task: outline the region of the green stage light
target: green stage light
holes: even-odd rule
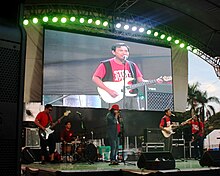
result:
[[[29,22],[26,18],[24,21],[23,19],[23,24],[26,25],[30,24],[29,23]]]
[[[154,36],[156,37],[160,34],[158,32],[154,32]]]
[[[88,19],[88,24],[90,24],[94,21],[92,19]]]
[[[187,47],[186,47],[188,51],[191,51],[192,49],[192,47],[188,45]]]
[[[36,18],[32,18],[34,19],[32,20],[34,24],[37,24],[38,22],[38,18],[34,17]]]
[[[100,25],[101,23],[101,21],[100,20],[96,20],[95,23],[96,25]]]
[[[180,48],[184,48],[185,44],[183,43],[181,43],[180,46]]]
[[[56,23],[57,21],[58,23],[58,18],[57,17],[53,17],[52,20],[52,22]]]
[[[151,34],[151,30],[147,30],[147,34],[150,35]]]
[[[48,22],[49,18],[46,16],[44,16],[42,20],[44,21],[42,22]]]
[[[159,37],[162,39],[166,38],[165,37],[165,34],[163,34]]]
[[[108,22],[106,21],[104,21],[103,24],[103,26],[106,26],[104,27],[108,26]]]
[[[167,41],[171,41],[172,39],[171,35],[170,37],[169,35],[167,38]]]
[[[67,18],[66,17],[62,17],[61,19],[61,23],[66,23],[67,22]]]
[[[70,17],[70,21],[73,22],[77,19],[74,17]]]
[[[85,19],[84,18],[80,18],[79,22],[82,23],[86,22],[85,21]]]
[[[179,44],[180,41],[177,39],[176,41],[175,39],[175,44]]]

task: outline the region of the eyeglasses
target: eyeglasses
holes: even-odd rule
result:
[[[53,109],[49,109],[50,113],[52,110]]]

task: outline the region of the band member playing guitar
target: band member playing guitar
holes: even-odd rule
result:
[[[39,132],[41,151],[41,160],[42,164],[44,164],[47,156],[48,155],[47,146],[49,147],[49,155],[50,161],[51,163],[55,163],[54,157],[55,145],[56,145],[55,142],[54,137],[52,133],[54,132],[53,128],[59,123],[60,123],[60,120],[65,117],[70,113],[70,111],[66,111],[63,116],[59,118],[56,122],[53,123],[51,114],[50,113],[52,112],[53,108],[51,104],[46,104],[44,108],[44,111],[39,112],[36,117],[35,119],[35,123],[39,128]]]
[[[159,126],[160,130],[161,129],[163,134],[167,134],[168,135],[164,135],[165,151],[169,151],[172,152],[172,142],[174,131],[173,133],[172,128],[173,122],[172,124],[171,118],[172,114],[170,109],[168,108],[164,110],[165,114],[161,119]]]
[[[112,105],[117,102],[117,104],[125,109],[139,109],[137,100],[138,102],[137,89],[130,88],[128,85],[145,82],[150,83],[146,80],[144,80],[143,76],[140,70],[137,65],[133,62],[127,60],[129,56],[129,47],[124,43],[117,43],[112,46],[112,53],[114,57],[107,60],[101,62],[93,74],[92,81],[97,85],[99,94],[100,94],[102,102],[102,107],[108,108]],[[153,83],[160,83],[164,81],[159,78],[155,80],[154,79]],[[126,90],[122,89],[126,88]]]

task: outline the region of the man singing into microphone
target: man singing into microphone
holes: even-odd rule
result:
[[[124,96],[123,92],[124,84],[125,83],[125,85],[129,85],[134,84],[145,81],[141,72],[137,65],[133,62],[126,60],[129,56],[129,47],[124,43],[117,43],[112,46],[111,50],[114,57],[104,61],[102,61],[95,71],[92,78],[93,82],[100,88],[106,92],[110,95],[110,98],[116,98],[117,96],[121,96],[121,94],[123,94],[122,99],[116,103],[125,109],[140,109],[139,107],[138,98],[138,94],[137,89],[128,89],[129,93]],[[118,84],[112,87],[109,87],[102,83],[107,81],[110,82],[121,82],[121,87],[120,91],[115,91]],[[102,107],[110,108],[113,103],[110,103],[102,101]],[[124,77],[129,79],[133,78],[133,80],[129,82],[124,82]],[[159,79],[158,77],[157,82],[160,83],[164,80]]]

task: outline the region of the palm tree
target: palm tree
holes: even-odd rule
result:
[[[204,121],[205,117],[205,110],[206,112],[206,116],[208,117],[215,114],[215,112],[214,107],[208,104],[208,103],[212,102],[219,103],[220,105],[220,100],[216,97],[215,96],[209,97],[208,98],[207,91],[200,91],[199,89],[199,85],[201,85],[197,82],[191,85],[188,85],[188,95],[187,102],[190,107],[191,113],[192,111],[196,112],[200,112],[199,113]]]
[[[190,108],[191,113],[193,111],[195,111],[197,104],[197,95],[199,91],[198,89],[199,87],[199,83],[197,82],[191,85],[188,85],[188,93],[187,102]]]
[[[203,118],[204,121],[205,117],[205,109],[206,111],[206,116],[207,118],[211,116],[211,115],[215,115],[215,111],[214,107],[208,104],[208,103],[213,102],[220,104],[220,102],[218,98],[214,96],[210,97],[208,97],[207,92],[208,91],[199,91],[201,92],[197,92],[197,101],[199,104],[197,108],[197,109],[200,113],[202,118]]]

